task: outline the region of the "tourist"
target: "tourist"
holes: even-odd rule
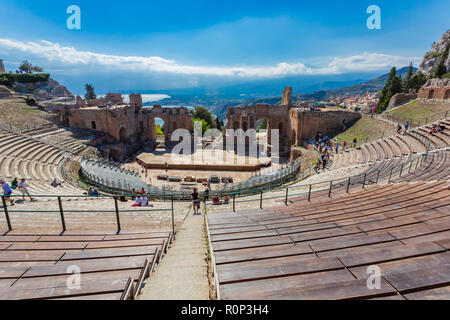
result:
[[[141,198],[141,206],[143,207],[147,207],[148,205],[148,198],[144,196],[144,197]]]
[[[357,144],[357,139],[356,136],[353,140],[353,144],[352,148],[356,148]]]
[[[200,214],[199,212],[200,208],[200,204],[199,195],[196,188],[194,191],[191,195],[191,197],[193,204],[194,215]]]
[[[167,162],[165,162],[165,172],[168,172],[169,166]]]
[[[209,198],[210,190],[210,186],[209,181],[206,190],[205,188],[204,195],[204,201],[206,204],[206,202]]]
[[[135,194],[136,196],[136,191],[133,187],[131,195],[131,200],[133,200],[133,202],[136,198]]]
[[[140,194],[142,195],[146,195],[146,192],[144,188],[141,188]]]
[[[28,195],[29,199],[30,197],[30,202],[34,202],[35,201],[31,196],[28,190],[28,186],[25,179],[22,178],[18,184],[18,188],[22,194],[22,198],[24,202],[25,200],[25,195]]]
[[[141,207],[142,203],[142,196],[141,198],[140,196],[136,198],[135,203],[131,206],[134,207]]]
[[[221,203],[220,199],[218,195],[214,195],[212,199],[213,199],[213,205],[221,205]]]
[[[340,145],[337,141],[335,145],[335,150],[336,154],[339,154],[339,147]]]
[[[343,144],[343,150],[346,151],[347,142],[345,141],[344,140],[342,146]]]
[[[321,172],[320,171],[321,164],[320,161],[317,161],[316,165],[315,166],[315,172],[317,173]]]
[[[229,204],[230,200],[230,197],[228,195],[224,195],[223,198],[223,204],[225,205]]]
[[[127,202],[128,201],[126,197],[123,195],[121,195],[119,199],[120,202]]]
[[[439,123],[439,127],[437,131],[440,133],[443,133],[446,128],[444,125],[440,124]]]
[[[142,169],[141,173],[144,173],[145,169],[145,166],[143,162],[141,160],[141,169]]]
[[[52,181],[51,186],[55,188],[59,186],[60,187],[62,187],[62,182],[61,182],[57,179],[56,178]]]
[[[10,194],[11,195],[13,191],[10,187],[9,185],[4,179],[0,178],[0,187],[3,188],[4,193],[3,193],[5,197],[3,198],[7,201],[9,201],[11,206],[15,205],[14,204],[14,200],[10,198]]]
[[[397,130],[397,134],[400,134],[402,130],[402,126],[399,124],[398,123]]]
[[[17,190],[18,182],[17,178],[14,178],[11,182],[11,189],[15,190],[16,188]]]
[[[404,124],[404,129],[405,127],[404,131],[405,135],[407,133],[409,126],[409,121],[406,121]]]
[[[98,190],[94,189],[92,189],[91,196],[93,196],[98,197],[99,195],[99,194]]]

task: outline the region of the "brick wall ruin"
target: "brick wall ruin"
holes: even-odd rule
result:
[[[418,95],[418,99],[425,99],[446,100],[450,100],[450,79],[439,79],[435,78],[437,79],[432,79],[428,80],[426,84],[420,89]]]

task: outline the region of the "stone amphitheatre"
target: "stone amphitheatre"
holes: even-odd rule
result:
[[[0,220],[0,299],[127,299],[222,299],[226,300],[281,299],[450,299],[450,193],[449,189],[450,159],[450,120],[447,113],[438,114],[420,123],[412,123],[408,132],[372,137],[352,148],[333,153],[326,169],[317,174],[311,167],[317,153],[310,142],[319,132],[332,138],[349,129],[362,118],[391,127],[395,133],[396,123],[387,113],[373,118],[340,108],[313,110],[295,107],[291,102],[292,88],[284,90],[280,105],[259,104],[242,107],[230,107],[227,112],[227,129],[256,129],[258,120],[267,120],[267,134],[260,137],[258,145],[266,157],[255,165],[190,165],[183,166],[165,157],[174,146],[171,135],[177,128],[193,132],[193,120],[187,108],[145,107],[139,94],[131,94],[126,104],[121,94],[108,94],[104,98],[86,101],[72,96],[62,88],[55,91],[62,94],[47,104],[49,117],[40,125],[28,127],[12,122],[0,124],[0,176],[8,181],[14,178],[26,178],[35,202],[23,201],[19,192],[14,192],[15,205],[11,206],[3,196]],[[450,110],[449,82],[435,79],[428,82],[413,100]],[[190,196],[193,188],[200,188],[212,176],[218,176],[219,181],[211,183],[212,195],[229,196],[229,202],[216,205],[208,198],[201,206],[203,216],[194,216]],[[132,201],[122,202],[118,197],[143,189],[150,200],[151,207],[131,208]],[[14,103],[27,96],[0,86],[0,103]],[[77,266],[82,277],[79,287],[67,289],[70,266]],[[379,287],[373,288],[367,285],[371,265],[380,269]],[[156,129],[156,118],[164,120],[164,136],[158,136]],[[275,152],[271,128],[279,131],[279,147]],[[99,189],[101,196],[87,196],[88,187]],[[243,155],[233,149],[235,157],[249,158],[247,145]],[[55,89],[43,87],[39,90],[42,97]],[[444,130],[430,134],[433,125],[439,125]],[[55,179],[63,183],[60,187],[50,186]],[[236,139],[224,133],[222,139]],[[224,184],[222,178],[233,178]],[[205,146],[213,142],[203,139]]]

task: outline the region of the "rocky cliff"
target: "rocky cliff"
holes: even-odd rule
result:
[[[441,61],[443,62],[448,72],[450,72],[450,56],[449,52],[450,48],[450,30],[447,30],[442,37],[438,42],[433,43],[432,47],[433,49],[425,54],[425,56],[420,66],[419,70],[428,75],[432,75]]]
[[[7,87],[3,85],[0,89],[0,98],[16,97],[33,98],[40,107],[47,111],[53,112],[57,112],[63,108],[68,107],[76,107],[76,99],[72,93],[67,88],[50,78],[47,81],[33,82],[26,83],[15,81]]]

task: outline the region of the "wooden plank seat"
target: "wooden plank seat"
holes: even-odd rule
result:
[[[404,299],[425,296],[447,297],[449,282],[447,265],[449,260],[450,234],[450,192],[445,188],[448,184],[448,175],[441,181],[426,183],[399,183],[382,186],[378,185],[347,194],[341,192],[329,199],[325,192],[311,202],[302,197],[290,201],[288,206],[268,208],[269,212],[258,214],[258,210],[225,214],[213,213],[208,216],[208,224],[214,227],[209,229],[212,253],[214,257],[220,296],[223,299]],[[382,290],[367,290],[367,267],[375,264],[381,267],[392,266],[381,278]],[[421,281],[404,274],[411,269],[417,277],[423,276]],[[431,168],[440,163],[436,154]],[[425,261],[431,261],[427,270]]]
[[[170,232],[128,234],[126,233],[116,235],[106,234],[71,234],[59,236],[41,234],[5,235],[0,237],[0,299],[109,299],[134,298],[139,292],[145,280],[161,257],[161,253],[167,249],[167,244],[173,238]],[[67,289],[67,278],[74,273],[70,269],[75,265],[81,274],[81,287],[76,289]]]

